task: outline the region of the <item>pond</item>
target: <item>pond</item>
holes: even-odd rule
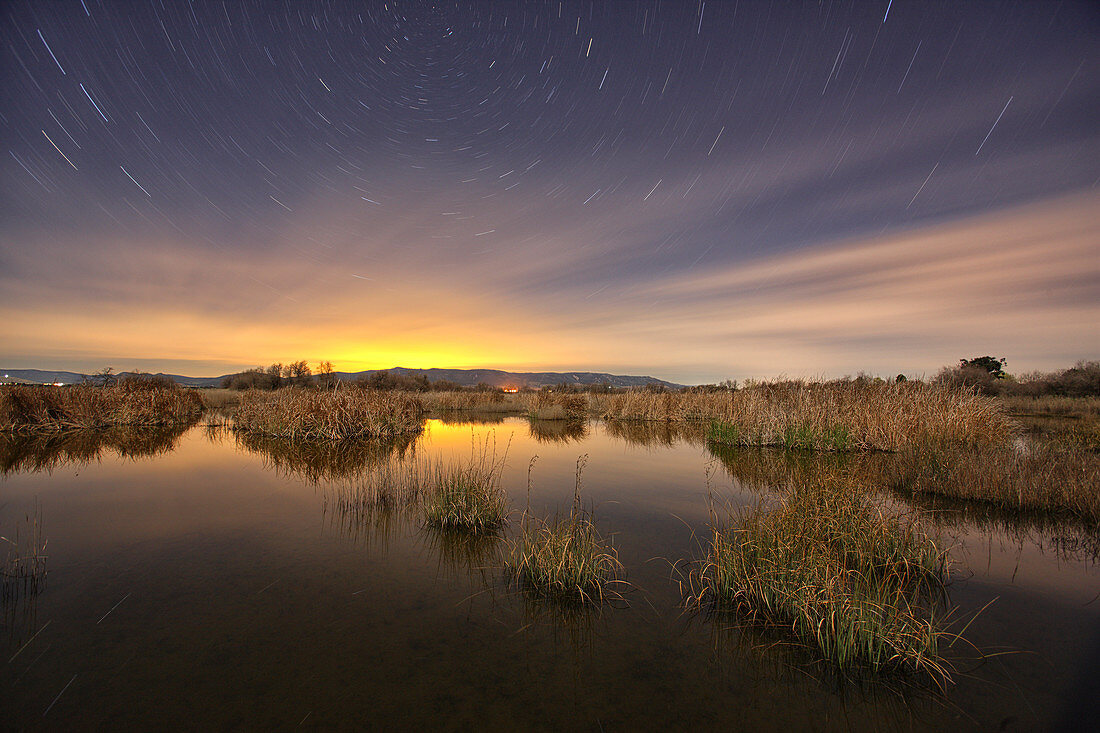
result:
[[[889,456],[840,458],[762,450],[721,451],[708,448],[701,430],[645,425],[537,423],[508,416],[482,421],[430,419],[423,435],[400,442],[347,448],[291,446],[272,440],[240,440],[228,431],[201,427],[169,433],[113,434],[0,443],[0,533],[7,537],[28,513],[40,517],[47,543],[47,577],[37,588],[6,587],[0,641],[0,727],[16,729],[284,728],[643,729],[1020,729],[1071,727],[1100,713],[1100,574],[1095,533],[994,514],[972,507],[936,508],[943,537],[954,546],[949,598],[955,626],[966,637],[948,652],[956,671],[944,691],[910,678],[843,678],[814,663],[779,631],[739,627],[736,619],[686,612],[682,603],[691,560],[705,556],[711,518],[708,494],[724,507],[753,506],[769,494],[777,466],[851,460],[855,471],[872,470]],[[408,512],[349,517],[334,500],[357,475],[393,455],[469,456],[472,442],[488,439],[508,461],[503,477],[515,519],[528,503],[536,517],[569,510],[579,458],[587,455],[580,487],[602,534],[613,542],[627,573],[621,599],[596,609],[579,610],[529,598],[510,584],[499,559],[508,541],[472,543],[433,531]]]

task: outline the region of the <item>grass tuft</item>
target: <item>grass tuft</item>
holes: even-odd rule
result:
[[[761,505],[743,514],[735,525],[715,528],[709,556],[696,577],[701,582],[690,603],[715,610],[736,612],[754,623],[788,628],[798,641],[841,669],[866,668],[874,671],[905,669],[928,674],[939,681],[950,681],[949,668],[939,655],[944,635],[936,609],[947,576],[946,555],[912,518],[878,512],[860,492],[852,491],[842,479],[835,478],[820,485],[799,487],[783,498],[778,507],[770,510]]]
[[[428,525],[445,530],[458,530],[478,533],[494,531],[503,526],[507,513],[507,496],[501,484],[501,478],[507,455],[507,446],[499,460],[496,454],[495,438],[487,438],[481,442],[473,441],[470,461],[466,463],[438,461],[432,464],[423,501],[424,516]]]
[[[587,459],[587,455],[578,458],[574,502],[569,514],[546,521],[532,520],[525,511],[521,535],[513,546],[510,567],[519,586],[530,595],[577,603],[601,603],[609,597],[608,586],[620,576],[623,569],[612,546],[605,543],[595,527],[593,513],[581,505],[581,474]]]

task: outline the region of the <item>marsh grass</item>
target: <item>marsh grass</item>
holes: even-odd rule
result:
[[[134,427],[162,427],[191,424],[198,420],[203,410],[202,400],[195,390],[185,389],[176,384],[133,379],[127,379],[105,387],[86,384],[70,386],[0,385],[0,431],[22,433],[53,432],[76,429],[99,429],[123,426]]]
[[[520,588],[533,596],[581,604],[600,604],[612,598],[611,585],[618,582],[623,570],[613,546],[603,540],[596,528],[592,511],[583,507],[581,500],[581,476],[588,457],[584,454],[577,461],[575,492],[572,506],[567,516],[558,515],[552,520],[541,521],[530,518],[529,509],[524,512],[520,534],[512,548],[510,569]]]
[[[587,418],[589,411],[589,396],[585,394],[578,394],[559,392],[540,391],[535,393],[520,395],[522,403],[525,407],[527,415],[530,419],[581,421]]]
[[[494,434],[480,441],[472,437],[471,454],[468,462],[438,460],[430,464],[428,487],[423,500],[423,514],[427,524],[440,529],[465,531],[478,533],[498,530],[504,524],[507,514],[507,497],[500,481],[508,451],[507,445],[498,459]]]
[[[893,451],[905,446],[934,440],[976,444],[995,444],[1008,442],[1018,429],[996,400],[965,389],[952,389],[915,382],[892,383],[863,380],[843,380],[824,383],[785,381],[756,383],[735,391],[695,393],[653,393],[638,391],[592,397],[594,408],[608,421],[703,421],[710,424],[709,440],[723,444],[831,451],[873,450]]]
[[[355,438],[393,436],[420,432],[423,428],[424,405],[418,397],[409,393],[342,388],[328,390],[289,388],[270,392],[251,390],[243,393],[233,415],[233,429],[243,432],[281,437],[296,440],[341,440]]]
[[[1047,512],[1067,515],[1095,526],[1100,520],[1100,454],[1065,443],[1040,441],[1030,445],[1002,447],[976,447],[931,445],[915,446],[901,453],[888,465],[887,486],[902,495],[939,495],[958,500],[989,503],[1003,509],[1021,512]]]
[[[524,405],[517,401],[517,395],[504,393],[497,391],[486,392],[476,391],[442,391],[421,393],[420,398],[428,409],[435,413],[459,412],[468,411],[486,413],[519,413],[525,411]]]
[[[946,633],[942,628],[939,605],[947,575],[946,556],[915,518],[877,510],[862,493],[848,487],[841,476],[822,484],[794,487],[773,509],[762,504],[742,514],[737,522],[714,529],[709,555],[693,579],[690,605],[716,612],[731,612],[753,623],[788,629],[797,641],[840,669],[909,670],[924,673],[939,681],[950,681],[950,669],[940,656]]]

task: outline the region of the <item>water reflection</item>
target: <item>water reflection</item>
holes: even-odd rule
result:
[[[589,434],[589,425],[588,420],[553,420],[529,419],[529,433],[539,444],[554,443],[566,444],[585,440]]]
[[[671,447],[679,443],[685,443],[691,446],[702,446],[705,442],[706,427],[703,423],[652,421],[628,421],[610,420],[603,423],[604,432],[629,444],[645,447]]]
[[[239,448],[262,456],[269,467],[283,475],[299,477],[312,484],[347,480],[365,476],[373,469],[386,465],[395,458],[400,459],[412,453],[421,435],[403,435],[390,438],[335,441],[306,441],[252,434],[236,431],[233,435]]]
[[[99,461],[111,454],[130,459],[149,458],[174,450],[180,438],[191,426],[177,426],[169,428],[114,428],[103,430],[76,430],[28,435],[0,433],[0,474],[49,472],[68,464],[81,465]]]
[[[731,478],[743,488],[758,492],[776,491],[786,487],[818,484],[827,479],[843,475],[846,483],[857,489],[876,489],[883,484],[885,467],[890,455],[882,453],[830,453],[786,450],[773,448],[731,447],[707,441],[707,449],[719,462]]]

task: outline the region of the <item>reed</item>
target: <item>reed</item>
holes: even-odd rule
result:
[[[531,595],[580,604],[601,603],[609,598],[609,585],[616,582],[623,570],[614,547],[604,541],[596,528],[592,511],[584,508],[581,502],[581,475],[587,459],[586,455],[578,458],[574,499],[569,514],[546,521],[533,520],[525,510],[520,535],[512,547],[510,569],[520,588]]]
[[[589,396],[585,394],[577,394],[560,392],[540,391],[535,393],[521,395],[521,402],[525,407],[527,415],[530,419],[549,420],[566,420],[577,421],[586,419],[589,411]]]
[[[96,429],[121,426],[162,427],[194,423],[204,410],[202,400],[194,390],[185,389],[173,383],[149,382],[131,378],[103,388],[87,384],[68,386],[0,385],[0,431],[24,433],[51,432],[74,429]]]
[[[726,445],[763,446],[838,452],[858,450],[896,451],[905,447],[930,443],[976,445],[1006,445],[1019,430],[995,400],[964,389],[950,389],[913,382],[893,383],[852,380],[826,383],[787,382],[755,385],[720,397],[702,394],[701,398],[722,399],[722,405],[714,405],[709,440]]]
[[[458,530],[478,533],[495,531],[504,525],[507,513],[507,497],[500,481],[507,455],[507,446],[499,459],[496,452],[495,437],[488,436],[482,441],[472,440],[470,461],[466,462],[437,460],[429,465],[427,489],[424,493],[423,506],[424,517],[428,525],[445,530]]]
[[[353,389],[320,390],[297,388],[288,388],[272,392],[253,390],[243,393],[233,415],[233,428],[242,432],[282,437],[294,440],[341,440],[355,438],[401,435],[420,432],[423,428],[424,406],[418,397],[409,393]]]
[[[697,575],[691,605],[736,613],[753,623],[789,629],[797,641],[841,669],[865,668],[874,671],[905,669],[927,674],[940,681],[950,681],[949,667],[939,654],[944,636],[937,603],[947,576],[946,555],[925,532],[917,518],[877,511],[861,492],[851,490],[841,475],[819,485],[794,487],[774,509],[759,505],[730,525],[714,529],[709,556]]]
[[[498,391],[487,392],[477,391],[443,391],[439,392],[426,392],[419,395],[426,407],[434,413],[441,413],[463,411],[468,411],[486,413],[518,413],[524,411],[524,407],[517,400],[515,395],[507,395]]]
[[[1100,521],[1100,454],[1069,443],[1040,441],[1034,443],[1007,447],[968,447],[933,445],[915,446],[901,453],[890,464],[887,475],[887,486],[904,495],[939,495],[961,500],[984,502],[1018,512],[1036,511],[1065,514],[1095,525]]]

